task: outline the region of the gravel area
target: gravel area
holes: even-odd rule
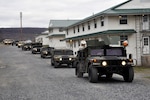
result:
[[[98,83],[89,83],[86,73],[83,78],[77,78],[75,75],[75,69],[73,68],[66,68],[65,66],[61,68],[54,68],[50,64],[50,59],[42,59],[39,54],[32,54],[31,51],[23,51],[19,48],[15,46],[0,46],[0,100],[150,100],[150,81],[149,74],[145,74],[145,72],[143,72],[135,71],[135,78],[133,82],[131,83],[126,83],[121,76],[115,74],[112,79],[108,80],[107,81],[104,77],[100,78]]]

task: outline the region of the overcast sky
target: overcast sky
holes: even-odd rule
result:
[[[50,20],[58,19],[82,19],[92,15],[93,14],[100,12],[109,8],[113,6],[121,3],[128,0],[0,0],[0,28],[9,27],[20,27],[20,13],[21,11],[23,15],[22,20],[22,26],[25,27],[42,27],[47,28]]]

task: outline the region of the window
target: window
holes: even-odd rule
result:
[[[80,29],[78,24],[78,32],[80,32]]]
[[[73,31],[75,34],[75,28],[74,26]]]
[[[84,31],[85,30],[84,27],[84,23],[82,26],[82,30]]]
[[[95,19],[94,20],[94,28],[97,28],[97,23]]]
[[[78,40],[78,46],[80,46],[80,40]]]
[[[68,28],[66,31],[66,32],[68,36]]]
[[[104,16],[101,16],[100,18],[101,22],[101,26],[104,26]]]
[[[71,50],[68,50],[64,51],[65,55],[73,55],[73,51]]]
[[[49,28],[49,33],[52,33],[53,31],[53,29],[51,28]]]
[[[122,50],[123,49],[117,48],[112,48],[110,49],[106,49],[106,55],[109,56],[122,56],[123,55]]]
[[[120,24],[127,24],[127,15],[122,15],[124,16],[119,16],[120,20]]]
[[[148,21],[148,17],[149,16],[145,15],[143,17],[143,22],[147,22]]]
[[[90,51],[90,54],[93,56],[103,56],[104,54],[104,49],[94,49]]]
[[[144,38],[144,46],[148,46],[148,38]]]
[[[122,45],[122,43],[126,40],[128,40],[128,36],[126,35],[121,35],[120,38],[120,45]]]
[[[76,48],[76,41],[74,41],[74,48]]]
[[[63,28],[59,28],[59,32],[63,32]]]
[[[88,30],[90,30],[90,23],[88,21]]]

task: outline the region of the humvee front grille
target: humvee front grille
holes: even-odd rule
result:
[[[40,49],[37,49],[37,52],[40,52]]]
[[[120,60],[110,60],[112,61],[107,61],[107,64],[110,65],[121,65],[122,61]]]
[[[70,59],[68,58],[63,58],[63,60],[68,61]]]

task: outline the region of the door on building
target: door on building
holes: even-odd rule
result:
[[[143,30],[149,30],[150,28],[150,24],[149,26],[150,22],[150,19],[148,15],[144,15],[143,18]]]
[[[149,42],[150,44],[149,38],[150,37],[143,37],[143,54],[149,54],[150,52],[150,45]]]

